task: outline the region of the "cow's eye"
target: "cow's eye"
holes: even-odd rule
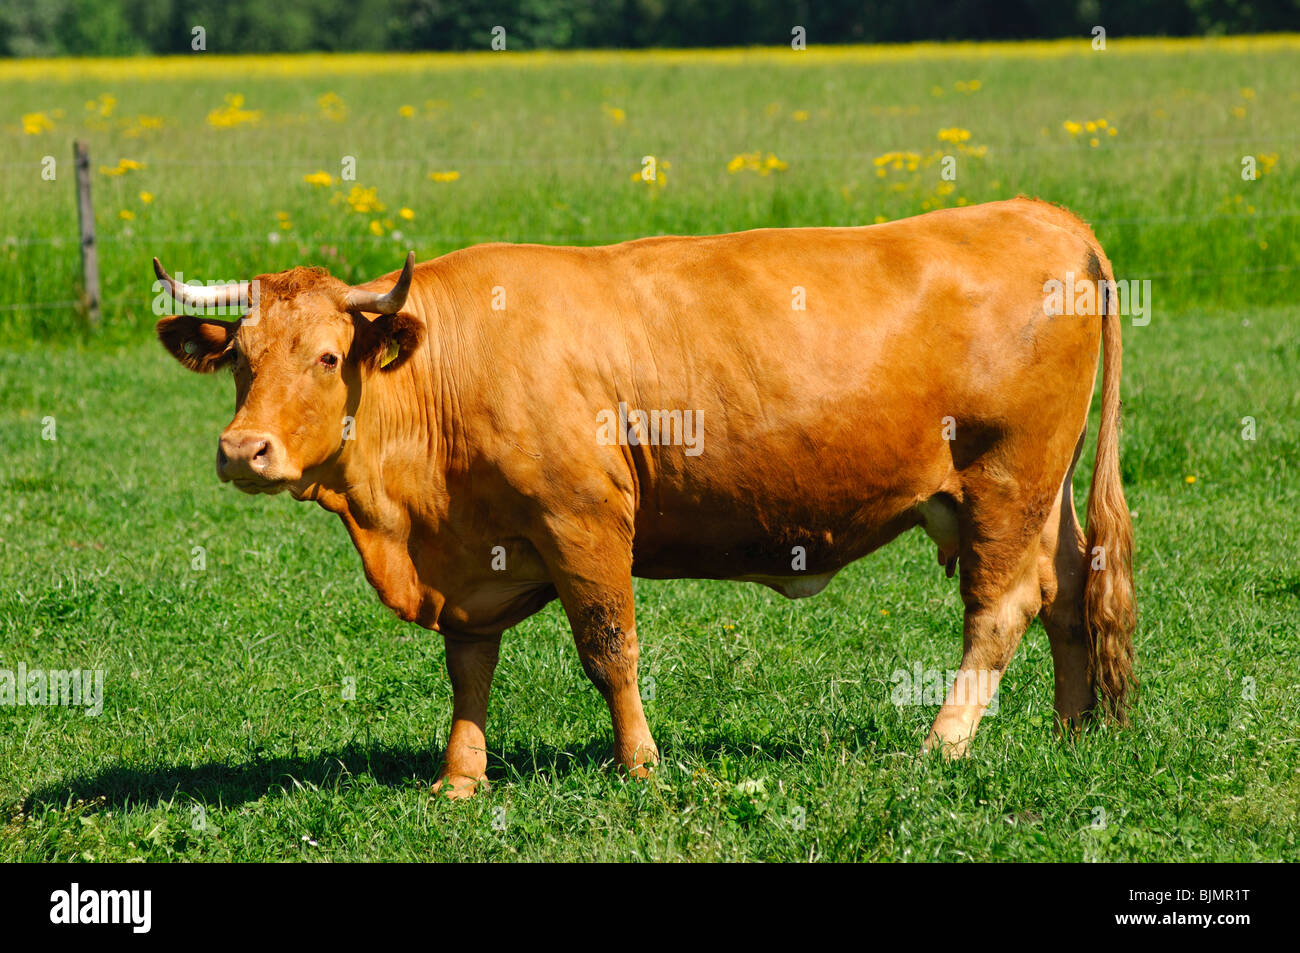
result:
[[[339,358],[335,353],[325,352],[319,359],[321,366],[327,370],[333,370],[337,367]]]

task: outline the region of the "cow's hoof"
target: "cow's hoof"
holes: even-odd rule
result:
[[[476,779],[465,775],[445,775],[432,786],[432,792],[435,796],[440,795],[448,799],[463,799],[472,797],[481,790],[486,792],[489,786],[486,777],[481,777]]]
[[[1076,740],[1082,737],[1084,733],[1096,723],[1096,710],[1086,709],[1065,714],[1058,712],[1055,721],[1055,732],[1057,736],[1069,740]]]
[[[964,759],[968,754],[970,738],[965,737],[954,740],[948,740],[932,734],[921,747],[921,755],[926,756],[937,749],[944,759],[952,761]]]
[[[624,757],[620,759],[620,767],[623,773],[634,779],[644,779],[649,777],[652,773],[659,760],[659,755],[656,747],[652,744],[639,746],[631,757]]]

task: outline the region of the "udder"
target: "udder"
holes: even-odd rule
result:
[[[821,592],[829,583],[836,572],[793,576],[747,575],[736,578],[742,581],[756,582],[767,586],[789,599],[808,598]]]
[[[921,524],[925,532],[937,545],[937,563],[945,567],[947,575],[951,577],[955,571],[960,543],[956,505],[952,498],[944,494],[939,494],[917,504],[916,510],[921,519]]]

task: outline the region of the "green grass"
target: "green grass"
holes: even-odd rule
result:
[[[147,165],[123,177],[97,176],[107,312],[103,329],[84,336],[69,313],[23,306],[68,298],[76,265],[69,189],[5,165],[0,187],[0,479],[0,668],[104,668],[106,705],[97,719],[65,708],[0,707],[0,860],[237,859],[1268,860],[1300,857],[1300,538],[1296,468],[1300,460],[1300,308],[1294,301],[1296,168],[1286,157],[1257,183],[1240,180],[1241,155],[1290,151],[1300,115],[1295,52],[1124,54],[1029,60],[1014,53],[865,64],[571,62],[367,76],[187,79],[166,84],[0,81],[11,114],[61,108],[71,117],[43,136],[2,133],[14,163],[66,152],[70,134],[88,132],[99,164],[127,155]],[[320,509],[285,498],[247,498],[215,481],[214,444],[231,411],[231,381],[186,374],[150,339],[150,255],[193,277],[236,277],[315,260],[354,280],[396,267],[408,243],[424,258],[474,240],[564,235],[576,243],[660,231],[704,232],[771,224],[851,223],[919,212],[937,177],[891,192],[874,174],[876,153],[936,148],[938,128],[965,127],[988,154],[962,162],[950,204],[1028,192],[1063,202],[1093,221],[1121,276],[1152,279],[1157,310],[1149,327],[1125,327],[1123,471],[1136,531],[1141,699],[1130,729],[1101,729],[1072,744],[1053,737],[1051,656],[1041,626],[1031,627],[966,761],[951,764],[916,754],[936,709],[891,704],[895,669],[955,666],[960,650],[960,600],[918,532],[849,568],[818,598],[791,603],[756,585],[638,581],[643,671],[656,685],[647,713],[665,762],[649,783],[626,782],[609,768],[609,714],[583,674],[558,605],[507,633],[489,714],[489,794],[460,804],[428,797],[451,712],[440,637],[397,620],[377,602],[342,526]],[[333,205],[301,177],[354,148],[362,159],[358,179],[390,207],[416,210],[404,242],[368,236],[370,218]],[[117,115],[164,114],[167,125],[139,139],[80,126],[84,101],[108,89],[118,97]],[[261,125],[212,130],[202,120],[229,90],[268,112]],[[768,177],[725,172],[734,153],[772,150],[791,166]],[[1122,131],[1096,148],[1071,139],[1060,123],[1105,117]],[[298,120],[330,89],[351,107],[347,124]],[[663,190],[629,181],[647,152],[672,162]],[[452,167],[461,180],[434,184],[425,173]],[[621,126],[600,111],[602,101],[628,111]],[[273,245],[277,211],[294,225]],[[1243,417],[1257,420],[1257,440],[1242,440]],[[41,440],[44,417],[55,418],[57,441]],[[410,102],[419,114],[401,127],[397,107]],[[952,85],[975,77],[981,90],[959,95]],[[192,569],[193,546],[205,547],[206,569]],[[1091,447],[1076,486],[1087,488]]]

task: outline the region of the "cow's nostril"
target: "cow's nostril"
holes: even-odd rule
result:
[[[229,463],[229,459],[223,447],[219,444],[218,453],[218,462],[219,466],[224,467]]]
[[[250,466],[256,471],[260,472],[266,469],[271,463],[271,450],[269,441],[261,441],[251,459]]]

